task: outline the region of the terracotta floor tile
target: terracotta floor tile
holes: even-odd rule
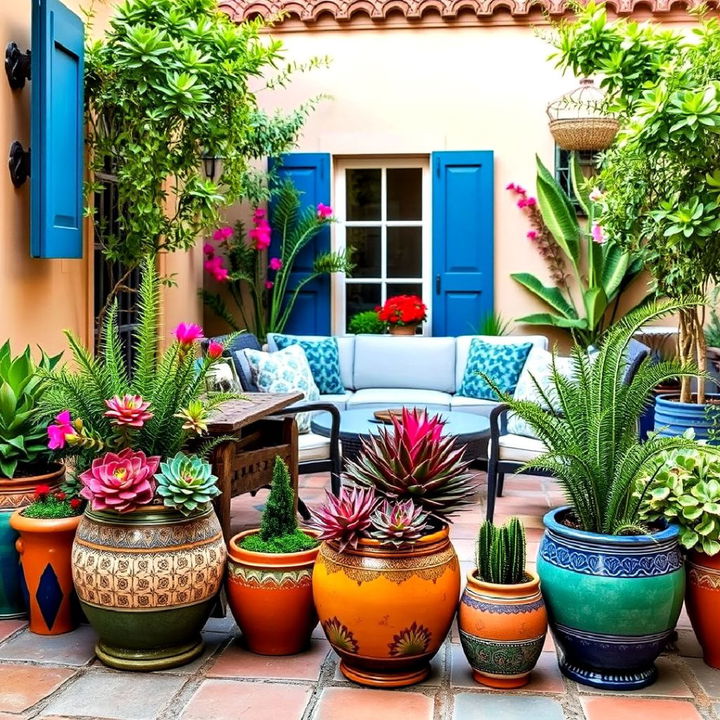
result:
[[[703,654],[702,649],[694,633],[691,629],[680,629],[678,632],[678,638],[675,644],[677,651],[680,656],[686,657],[701,658]]]
[[[257,720],[300,720],[312,693],[312,686],[277,684],[270,684],[259,682],[239,682],[228,680],[209,679],[204,681],[197,690],[180,716],[181,720]]]
[[[591,697],[585,695],[580,701],[588,720],[702,720],[695,706],[686,701],[670,699],[655,699],[620,696]]]
[[[53,636],[45,636],[27,632],[23,632],[8,640],[0,646],[0,661],[30,661],[55,665],[66,665],[79,666],[88,664],[95,657],[94,648],[97,637],[91,627],[84,625],[72,632]]]
[[[271,678],[313,681],[317,679],[322,665],[330,649],[326,640],[314,639],[310,651],[293,656],[278,657],[258,655],[244,649],[240,641],[236,640],[228,646],[206,672],[207,677],[244,678]]]
[[[322,692],[312,720],[384,720],[388,718],[405,718],[409,720],[430,720],[433,716],[433,700],[416,692],[385,690],[373,690],[349,688],[327,688]]]
[[[8,620],[0,620],[0,642],[1,642],[22,628],[27,626],[27,621],[20,619],[12,619]]]
[[[564,720],[565,716],[559,702],[552,698],[540,696],[513,694],[461,693],[455,696],[454,720]]]
[[[28,665],[4,664],[0,668],[0,711],[16,713],[25,711],[49,695],[70,678],[74,675],[74,671],[66,668],[42,667]]]

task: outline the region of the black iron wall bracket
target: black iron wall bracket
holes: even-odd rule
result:
[[[15,42],[11,42],[6,46],[5,57],[5,69],[10,86],[14,90],[22,89],[26,81],[31,79],[31,52],[29,49],[23,54]]]
[[[30,174],[31,158],[30,150],[25,150],[20,142],[14,141],[10,147],[9,160],[9,169],[12,182],[15,187],[19,187],[25,183]]]

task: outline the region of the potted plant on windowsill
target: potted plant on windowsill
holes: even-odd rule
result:
[[[23,353],[13,357],[9,340],[0,347],[0,618],[20,617],[26,613],[26,605],[23,597],[21,572],[15,545],[18,533],[8,524],[15,509],[27,506],[33,499],[36,486],[45,485],[54,490],[63,479],[65,469],[62,464],[54,461],[47,442],[45,417],[41,405],[47,385],[47,375],[56,365],[61,356],[49,357],[43,351],[37,363],[33,360],[29,346]]]
[[[112,305],[104,324],[99,358],[93,357],[72,334],[67,334],[77,370],[66,368],[54,373],[45,401],[59,419],[47,431],[62,438],[61,453],[74,456],[83,499],[90,503],[77,529],[72,556],[73,581],[83,610],[99,637],[95,652],[105,664],[121,669],[148,670],[169,668],[188,662],[203,651],[200,634],[224,576],[225,549],[220,526],[210,502],[218,493],[216,478],[201,453],[183,452],[204,433],[209,409],[228,396],[203,397],[205,373],[223,351],[221,346],[196,362],[197,346],[203,332],[198,326],[182,322],[173,333],[173,341],[163,353],[158,352],[159,279],[151,258],[144,265],[138,300],[140,309],[132,373],[124,364],[124,350],[117,328],[117,305]]]
[[[239,533],[230,540],[226,586],[230,607],[249,651],[267,655],[292,655],[306,649],[318,620],[312,597],[312,572],[319,545],[314,533],[309,533],[298,528],[292,488],[288,468],[281,458],[275,459],[271,489],[260,528]]]
[[[524,529],[518,518],[512,518],[505,526],[497,527],[488,521],[481,526],[476,547],[476,569],[469,573],[458,611],[458,620],[461,644],[477,682],[495,688],[518,688],[528,683],[530,674],[541,654],[547,629],[547,614],[540,590],[539,577],[525,569],[526,545]]]
[[[54,491],[49,485],[37,485],[34,500],[27,507],[16,510],[10,518],[10,525],[20,536],[16,543],[21,560],[21,565],[27,591],[30,631],[41,635],[56,635],[71,631],[77,627],[80,617],[72,579],[71,562],[72,543],[84,508],[84,501],[77,496],[78,486],[73,483],[69,483]]]
[[[631,313],[609,330],[594,359],[576,345],[572,352],[574,373],[570,379],[553,370],[550,406],[562,407],[560,416],[544,410],[534,403],[502,397],[512,411],[529,423],[548,450],[524,466],[551,472],[562,486],[570,505],[550,511],[544,519],[546,529],[538,556],[537,568],[555,640],[562,652],[561,667],[564,674],[580,683],[607,689],[634,689],[653,683],[657,674],[654,662],[674,628],[683,601],[684,575],[676,525],[644,523],[640,514],[640,499],[635,496],[635,483],[664,451],[693,446],[693,441],[683,437],[653,437],[641,444],[636,426],[653,387],[668,378],[692,376],[697,368],[672,362],[654,364],[646,358],[632,378],[626,378],[625,350],[634,333],[649,321],[692,306],[695,301],[650,304]]]
[[[475,489],[462,449],[455,448],[452,437],[441,438],[442,422],[438,417],[428,418],[424,411],[403,409],[402,418],[392,418],[392,426],[363,441],[363,448],[356,462],[350,462],[344,478],[355,486],[344,488],[338,498],[328,494],[326,504],[313,512],[312,524],[323,541],[313,571],[313,594],[321,625],[332,647],[341,657],[340,669],[346,677],[361,684],[379,687],[400,687],[423,681],[430,672],[429,663],[442,644],[454,618],[460,587],[459,562],[448,535],[448,517],[470,502]]]
[[[387,324],[388,330],[391,335],[398,335],[411,336],[415,335],[419,325],[427,319],[427,307],[420,297],[412,295],[399,295],[387,299],[383,306],[376,308],[377,316],[380,321]]]

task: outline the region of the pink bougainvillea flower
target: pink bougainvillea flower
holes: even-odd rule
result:
[[[253,214],[253,221],[257,224],[258,222],[266,217],[266,209],[258,207],[255,210]]]
[[[274,287],[274,283],[271,281],[265,281],[264,285],[267,290],[271,289]]]
[[[505,189],[511,191],[515,191],[516,189],[516,184],[511,182],[507,184]]]
[[[203,253],[210,258],[214,257],[215,251],[215,247],[209,243],[205,243],[203,246]]]
[[[213,341],[209,343],[207,350],[207,354],[211,359],[215,360],[221,357],[224,351],[224,348],[222,344],[218,342]]]
[[[536,230],[531,230],[527,232],[527,238],[533,241],[537,239],[539,234]]]
[[[249,238],[253,241],[254,247],[259,251],[265,250],[270,246],[271,240],[271,231],[269,225],[265,224],[252,229],[248,233]]]
[[[104,401],[108,409],[104,414],[107,417],[116,425],[138,428],[142,427],[146,421],[152,418],[154,414],[148,410],[150,403],[143,400],[142,396],[126,394],[121,399],[118,395]]]
[[[280,258],[274,257],[269,260],[269,268],[274,271],[277,271],[281,269],[283,265],[283,261]]]
[[[323,219],[331,217],[333,213],[332,207],[324,204],[320,202],[317,206],[317,213],[319,217]]]
[[[598,188],[594,188],[589,195],[589,199],[593,202],[599,202],[603,199],[604,195]]]
[[[182,345],[190,345],[196,341],[201,339],[204,337],[202,328],[198,324],[181,322],[174,330],[173,334],[177,341]]]
[[[89,501],[93,510],[113,510],[120,513],[129,512],[140,506],[150,503],[153,499],[156,485],[153,477],[159,466],[160,457],[156,456],[147,457],[143,452],[127,448],[118,453],[108,452],[103,456],[94,460],[90,468],[79,475],[83,488],[78,495]]]
[[[526,189],[519,185],[515,185],[515,192],[521,195],[526,195]]]
[[[594,223],[592,227],[591,232],[593,242],[600,244],[604,244],[606,241],[602,228],[598,223]]]
[[[215,230],[212,236],[214,240],[218,241],[222,241],[226,240],[233,235],[233,228],[230,226],[226,226]]]
[[[227,280],[229,276],[229,273],[227,269],[224,265],[224,259],[220,256],[212,256],[204,262],[204,269],[217,280],[221,282]]]
[[[526,207],[528,203],[527,204],[527,200],[524,196],[517,201],[517,207],[522,209]]]
[[[538,203],[536,198],[531,196],[526,198],[525,201],[526,206],[534,206]]]
[[[68,436],[75,436],[78,434],[72,423],[70,410],[66,410],[55,416],[55,424],[48,425],[47,430],[49,440],[48,444],[48,448],[52,450],[62,449],[66,444]]]

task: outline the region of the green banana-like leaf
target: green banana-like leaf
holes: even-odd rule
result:
[[[570,168],[569,172],[572,189],[577,200],[586,217],[591,217],[592,202],[589,196],[589,192],[586,185],[577,153],[572,151],[570,161]]]
[[[630,255],[622,250],[615,244],[608,243],[604,253],[602,270],[601,275],[601,282],[608,299],[611,300],[619,293],[624,281],[628,274],[630,259]]]
[[[598,286],[587,289],[583,294],[583,298],[586,311],[587,325],[591,330],[599,326],[606,311],[608,306],[608,298],[603,288]]]
[[[517,319],[516,322],[521,323],[535,325],[548,325],[556,327],[571,329],[588,330],[587,318],[569,318],[556,315],[549,313],[535,313]]]
[[[529,273],[513,273],[510,277],[517,282],[540,299],[554,310],[560,313],[567,318],[578,318],[577,310],[568,302],[557,287],[546,286],[535,276]]]
[[[537,198],[542,218],[559,246],[577,271],[580,254],[580,247],[581,229],[571,202],[556,180],[537,156]]]

